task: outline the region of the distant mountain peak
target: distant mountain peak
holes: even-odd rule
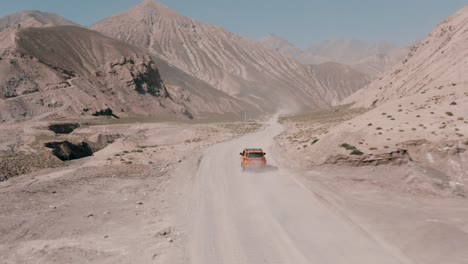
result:
[[[160,16],[162,16],[182,17],[182,16],[166,6],[156,1],[152,0],[143,0],[143,2],[133,8],[135,10],[145,17]]]

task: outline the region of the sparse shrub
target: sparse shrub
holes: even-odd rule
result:
[[[314,139],[311,143],[311,145],[313,145],[319,141],[319,139]]]
[[[377,126],[376,130],[382,130],[384,128],[378,127]]]
[[[391,147],[387,146],[384,146],[385,149],[389,149]]]
[[[451,117],[455,115],[451,112],[446,112],[446,116],[447,115]]]
[[[370,151],[374,151],[379,149],[375,147],[374,147],[369,148]]]
[[[363,152],[357,149],[353,150],[350,154],[351,155],[358,155],[359,156],[365,154]]]
[[[368,126],[372,126],[374,124],[370,123],[369,122]]]
[[[449,105],[454,106],[458,104],[455,102],[453,102]]]
[[[458,119],[459,121],[463,121],[465,119],[463,117],[459,117]]]
[[[345,148],[347,150],[354,150],[357,148],[353,146],[346,143],[344,143],[340,145],[340,147]]]

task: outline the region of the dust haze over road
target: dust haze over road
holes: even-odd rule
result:
[[[401,255],[338,213],[329,208],[311,192],[301,185],[288,170],[280,166],[275,157],[274,137],[283,131],[283,127],[273,119],[264,130],[238,139],[216,145],[208,149],[202,159],[193,183],[192,212],[189,218],[189,237],[187,253],[188,263],[198,264],[217,263],[332,263],[336,264],[345,263],[408,263]],[[245,147],[261,147],[266,151],[269,164],[278,167],[277,170],[260,173],[242,172],[239,160],[239,151]]]

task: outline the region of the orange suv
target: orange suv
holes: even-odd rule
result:
[[[253,149],[246,148],[243,152],[240,153],[241,157],[241,165],[243,169],[247,168],[248,167],[262,167],[266,166],[266,159],[265,157],[266,153],[264,153],[262,149],[259,148],[255,149],[251,148]]]

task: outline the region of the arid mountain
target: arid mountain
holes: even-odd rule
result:
[[[39,11],[24,11],[20,12],[0,18],[0,31],[1,31],[14,25],[18,27],[39,26],[47,26],[70,25],[78,25],[58,15],[52,13],[48,13]]]
[[[466,62],[468,55],[468,50],[465,44],[468,39],[468,8],[464,8],[453,16],[444,21],[433,30],[429,36],[412,47],[407,57],[403,62],[398,64],[381,78],[373,82],[369,86],[344,101],[347,102],[356,102],[357,105],[367,107],[378,105],[391,101],[411,96],[426,97],[430,94],[437,93],[449,94],[443,91],[453,90],[460,92],[467,92],[465,73],[468,69]]]
[[[389,42],[372,43],[351,39],[340,39],[324,41],[305,50],[301,50],[280,37],[274,35],[270,35],[260,41],[261,44],[284,55],[295,59],[306,64],[319,64],[327,62],[333,62],[346,64],[371,76],[375,77],[381,75],[403,59],[409,49],[399,47]]]
[[[206,82],[220,90],[252,104],[256,105],[263,110],[274,111],[281,107],[296,110],[323,107],[330,105],[347,96],[350,91],[355,91],[368,82],[367,76],[357,72],[350,80],[343,78],[336,80],[348,89],[342,91],[336,87],[329,86],[327,80],[329,73],[324,75],[316,71],[316,67],[308,67],[267,48],[256,42],[231,33],[221,28],[201,23],[185,17],[152,0],[146,0],[141,4],[120,14],[111,17],[96,24],[91,28],[108,35],[143,48],[155,54],[186,72]],[[334,70],[343,70],[343,67],[338,67]],[[350,74],[352,69],[345,69]],[[336,76],[343,76],[336,72]]]
[[[417,166],[424,166],[424,175],[443,180],[446,185],[450,179],[450,187],[456,189],[459,184],[468,184],[465,150],[468,144],[468,87],[465,74],[468,70],[468,47],[464,44],[468,42],[468,8],[464,8],[437,26],[428,37],[416,44],[403,62],[398,64],[382,77],[344,101],[343,104],[354,103],[353,108],[364,108],[367,112],[326,131],[330,133],[319,135],[318,143],[308,150],[314,153],[320,153],[322,162],[337,149],[346,154],[357,149],[366,154],[393,153],[399,150],[408,151],[410,158],[417,162]],[[346,144],[344,148],[340,148],[339,144]],[[419,180],[415,178],[407,181]],[[336,146],[334,150],[331,146]]]
[[[110,108],[115,115],[122,117],[133,115],[153,116],[158,115],[183,115],[190,117],[203,113],[220,113],[244,111],[246,106],[234,98],[222,93],[203,82],[169,65],[159,58],[155,58],[138,48],[88,29],[72,26],[57,26],[53,27],[29,28],[19,30],[9,29],[0,33],[7,41],[2,42],[3,47],[0,62],[0,120],[21,119],[35,119],[89,116]],[[164,73],[162,77],[158,67]]]

